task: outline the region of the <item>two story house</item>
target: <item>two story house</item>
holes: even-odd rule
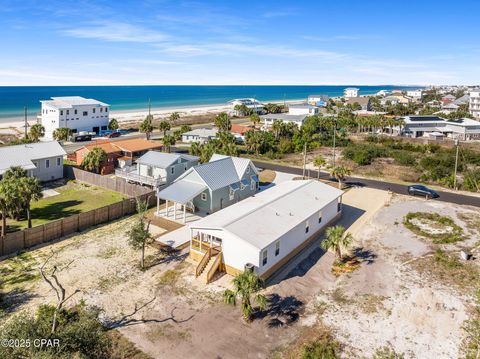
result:
[[[257,192],[259,184],[258,171],[250,159],[214,154],[209,162],[191,168],[178,178],[169,186],[157,193],[158,200],[166,200],[166,209],[161,212],[158,204],[157,209],[157,215],[169,217],[171,209],[168,204],[172,204],[174,217],[176,217],[178,203],[183,211],[183,218],[185,222],[185,212],[188,210],[194,212],[201,212],[207,215],[229,206],[246,198],[251,196]]]

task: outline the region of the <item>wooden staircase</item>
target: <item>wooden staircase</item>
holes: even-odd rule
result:
[[[215,247],[213,248],[209,248],[202,259],[198,265],[196,269],[196,278],[198,278],[206,284],[210,283],[221,264],[222,260],[222,254],[221,247]]]

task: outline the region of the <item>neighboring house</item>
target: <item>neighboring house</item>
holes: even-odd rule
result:
[[[240,105],[244,105],[255,112],[260,114],[264,112],[264,105],[256,99],[254,98],[243,98],[241,99],[235,99],[228,102],[231,106],[232,112],[236,114],[234,115],[239,115],[235,109],[235,106]]]
[[[173,203],[173,210],[176,214],[177,203],[183,208],[184,218],[186,210],[194,212],[198,211],[209,214],[217,211],[252,195],[256,193],[259,185],[258,172],[250,159],[226,156],[214,154],[209,162],[193,167],[188,170],[171,184],[157,194],[158,199],[166,200],[166,208],[165,213],[161,213],[157,206],[157,215],[164,215],[168,217],[170,211],[169,207],[169,203]]]
[[[93,99],[88,99],[78,96],[71,96],[67,97],[53,97],[49,100],[40,101],[42,105],[40,119],[42,124],[45,129],[45,138],[53,138],[53,132],[59,128],[67,128],[71,129],[72,133],[87,132],[94,132],[98,134],[103,130],[107,130],[109,122],[109,105]]]
[[[351,97],[347,99],[345,103],[347,105],[351,105],[358,104],[361,106],[361,110],[366,111],[370,111],[372,110],[371,105],[371,101],[370,97]]]
[[[182,134],[182,142],[190,143],[194,142],[205,143],[210,141],[211,140],[216,138],[218,132],[219,131],[215,128],[210,129],[204,128],[200,129],[195,129],[191,131],[186,132]]]
[[[246,125],[236,124],[232,124],[231,127],[230,132],[235,135],[238,134],[236,135],[244,136],[247,131],[255,129],[253,125]]]
[[[0,178],[10,167],[17,166],[21,167],[27,171],[28,175],[38,178],[41,182],[50,181],[63,178],[63,159],[66,153],[57,141],[51,141],[49,142],[42,142],[0,147]]]
[[[383,106],[387,105],[389,103],[392,105],[401,104],[405,104],[403,105],[410,103],[411,99],[410,98],[400,94],[393,94],[395,95],[390,95],[385,97],[380,100],[380,104]]]
[[[224,271],[231,275],[236,275],[246,270],[252,270],[263,279],[270,277],[311,242],[317,239],[320,233],[342,215],[342,191],[326,184],[313,180],[295,180],[282,182],[256,195],[190,224],[190,257],[199,264],[196,273],[197,277],[204,271],[211,274],[218,270]],[[218,254],[220,261],[210,260]]]
[[[184,154],[168,153],[156,151],[149,151],[136,160],[136,165],[120,170],[115,170],[116,176],[124,178],[128,181],[148,185],[156,187],[170,184],[177,178],[192,167],[198,165],[199,157]]]
[[[447,95],[446,95],[441,98],[441,102],[445,105],[452,102],[456,100],[456,97],[450,94],[449,94]]]
[[[70,160],[74,161],[77,165],[81,166],[86,155],[96,147],[102,148],[107,154],[107,160],[101,167],[101,173],[106,174],[113,173],[116,167],[121,167],[121,168],[132,165],[134,161],[149,150],[160,150],[163,146],[158,142],[150,141],[143,139],[131,139],[114,141],[106,140],[101,140],[83,147],[75,151],[75,153],[68,156]]]
[[[263,127],[264,131],[272,126],[274,121],[277,121],[287,123],[294,123],[300,128],[304,122],[307,117],[308,116],[304,114],[302,115],[296,115],[281,113],[277,113],[279,114],[272,114],[264,115],[260,116],[264,123]]]
[[[441,112],[447,114],[457,111],[459,109],[459,105],[457,105],[452,102],[449,103],[441,106]]]
[[[470,100],[470,96],[467,94],[466,94],[455,100],[453,103],[459,106],[462,105],[468,105]]]
[[[445,137],[463,140],[472,140],[480,138],[480,122],[475,120],[465,118],[458,120],[449,120],[436,116],[408,116],[403,118],[404,124],[402,127],[402,134],[414,138],[425,136],[426,137],[439,137],[438,133],[442,133]]]
[[[418,90],[407,90],[406,94],[407,96],[412,98],[416,100],[420,100],[422,97],[423,91],[420,89],[416,89]]]
[[[392,92],[385,90],[381,90],[377,92],[376,95],[377,96],[386,96],[390,94]]]
[[[357,88],[345,88],[344,91],[344,97],[347,98],[354,97],[358,97],[359,91],[359,89]]]
[[[469,96],[470,96],[469,103],[469,110],[470,112],[475,118],[480,119],[480,88],[470,91]]]
[[[323,95],[319,94],[321,95],[309,95],[307,101],[308,104],[315,106],[323,107],[327,105],[329,98],[329,96],[327,95]]]
[[[288,114],[291,115],[305,115],[310,116],[315,115],[319,113],[319,108],[320,107],[309,104],[294,104],[290,105],[289,104],[289,109]]]

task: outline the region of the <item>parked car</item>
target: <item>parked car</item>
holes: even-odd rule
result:
[[[423,196],[427,198],[438,198],[439,194],[435,191],[425,186],[421,185],[412,185],[408,186],[408,193],[411,195],[419,195]]]
[[[121,133],[119,132],[113,132],[111,133],[106,135],[107,138],[111,138],[120,137],[121,135]]]

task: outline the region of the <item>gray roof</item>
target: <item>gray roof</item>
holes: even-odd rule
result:
[[[454,104],[458,105],[465,104],[469,103],[470,97],[467,93],[466,95],[464,95],[454,101]]]
[[[360,105],[366,105],[371,101],[369,97],[351,97],[346,100],[347,105],[348,104],[352,104],[357,103]]]
[[[27,170],[36,168],[32,161],[46,158],[57,157],[62,157],[67,154],[57,141],[51,141],[49,142],[42,142],[10,146],[0,147],[0,174],[2,174],[9,168],[13,166],[19,166]]]
[[[210,162],[211,162],[227,158],[231,160],[232,161],[235,168],[238,176],[238,180],[240,180],[243,176],[248,166],[250,165],[251,161],[250,159],[238,157],[229,156],[218,154],[213,154],[210,160]],[[255,167],[256,166],[252,166],[254,169],[254,173],[258,173]]]
[[[192,169],[202,178],[202,179],[209,188],[213,191],[227,186],[233,183],[239,182],[241,180],[238,176],[236,168],[232,159],[228,157],[220,159],[197,166]]]
[[[200,183],[184,180],[182,181],[178,181],[173,183],[169,186],[163,190],[158,193],[158,197],[165,200],[170,200],[178,203],[185,204],[190,201],[204,191],[208,187],[205,185]]]
[[[289,105],[289,108],[303,108],[314,109],[319,107],[308,104],[292,104],[294,105]]]
[[[261,116],[259,116],[263,119],[268,119],[284,121],[301,122],[303,122],[307,116],[308,115],[294,115],[279,113],[281,114],[269,114]]]
[[[219,131],[215,128],[210,129],[206,128],[201,128],[199,129],[194,129],[194,130],[183,133],[182,136],[184,135],[197,136],[205,138],[208,137],[215,137]]]
[[[74,106],[84,105],[99,106],[110,106],[107,104],[94,99],[89,99],[79,96],[66,96],[64,97],[52,97],[51,100],[44,100],[39,102],[61,109],[66,108],[71,108]]]
[[[168,153],[156,151],[148,151],[136,161],[138,163],[153,166],[159,168],[167,168],[173,164],[178,161],[179,158],[185,159],[187,161],[198,161],[199,157],[187,155],[184,154]]]

